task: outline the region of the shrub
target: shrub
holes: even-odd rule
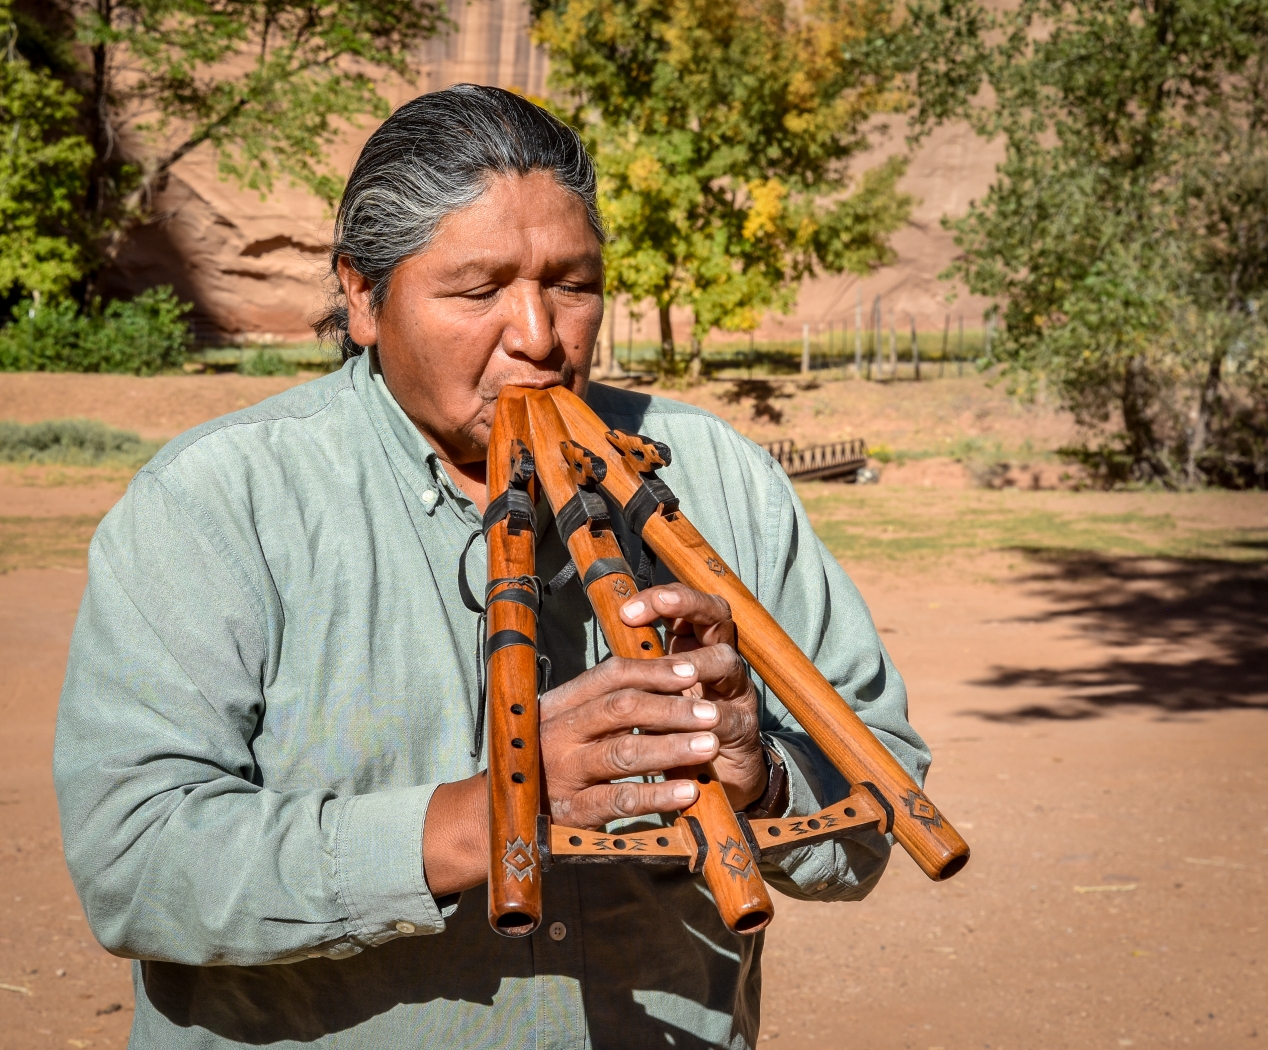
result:
[[[13,309],[15,320],[0,331],[0,371],[101,372],[149,375],[182,366],[193,339],[184,317],[192,306],[178,299],[168,286],[147,290],[132,301],[115,300],[102,308],[96,300],[88,312],[81,312],[72,300],[60,300],[37,307],[28,299]]]
[[[271,351],[258,351],[246,358],[238,365],[238,372],[243,375],[256,376],[291,376],[296,374],[298,370],[295,364],[286,360],[276,353]]]
[[[135,433],[114,429],[98,421],[81,419],[47,421],[25,425],[10,421],[0,421],[0,462],[15,463],[93,466],[109,463],[135,467],[143,466],[160,447],[160,443],[144,441]]]

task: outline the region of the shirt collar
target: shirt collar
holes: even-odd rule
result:
[[[474,503],[455,485],[437,454],[418,428],[402,409],[387,385],[379,365],[376,348],[370,347],[361,356],[354,369],[354,383],[360,389],[386,449],[403,473],[429,516],[433,515],[437,507],[448,499],[457,511],[467,517],[479,518]]]

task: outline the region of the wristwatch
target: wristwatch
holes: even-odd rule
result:
[[[788,805],[788,785],[787,774],[783,757],[764,736],[762,740],[764,758],[768,776],[767,785],[763,795],[745,809],[745,814],[751,818],[764,819],[783,814]]]

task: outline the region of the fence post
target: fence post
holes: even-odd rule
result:
[[[855,349],[855,379],[862,378],[862,295],[861,286],[857,289],[856,310]]]
[[[948,352],[950,319],[949,312],[945,314],[943,337],[939,371],[939,378],[943,377],[945,373],[945,363]]]
[[[910,315],[911,343],[911,349],[914,371],[914,377],[915,381],[919,382],[921,377],[920,372],[920,357],[917,334],[916,320],[914,313]]]
[[[883,321],[881,296],[877,295],[874,300],[873,311],[873,354],[876,376],[878,380],[881,378],[883,357],[882,342],[882,327]],[[871,379],[873,360],[869,358],[869,379]]]
[[[898,370],[896,348],[896,333],[895,310],[891,307],[889,313],[889,339],[888,343],[891,379],[897,380]]]
[[[808,323],[803,323],[802,342],[801,373],[805,374],[810,371],[810,338],[809,331],[810,327]]]

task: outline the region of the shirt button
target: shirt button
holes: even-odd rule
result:
[[[433,505],[437,499],[437,493],[433,490],[425,490],[422,497],[424,503],[429,506]]]
[[[550,925],[548,932],[551,939],[558,942],[563,940],[567,934],[567,929],[564,923],[560,922],[555,922]]]
[[[416,927],[414,924],[407,921],[400,921],[395,924],[395,927],[398,932],[402,934],[412,934],[416,932]]]

